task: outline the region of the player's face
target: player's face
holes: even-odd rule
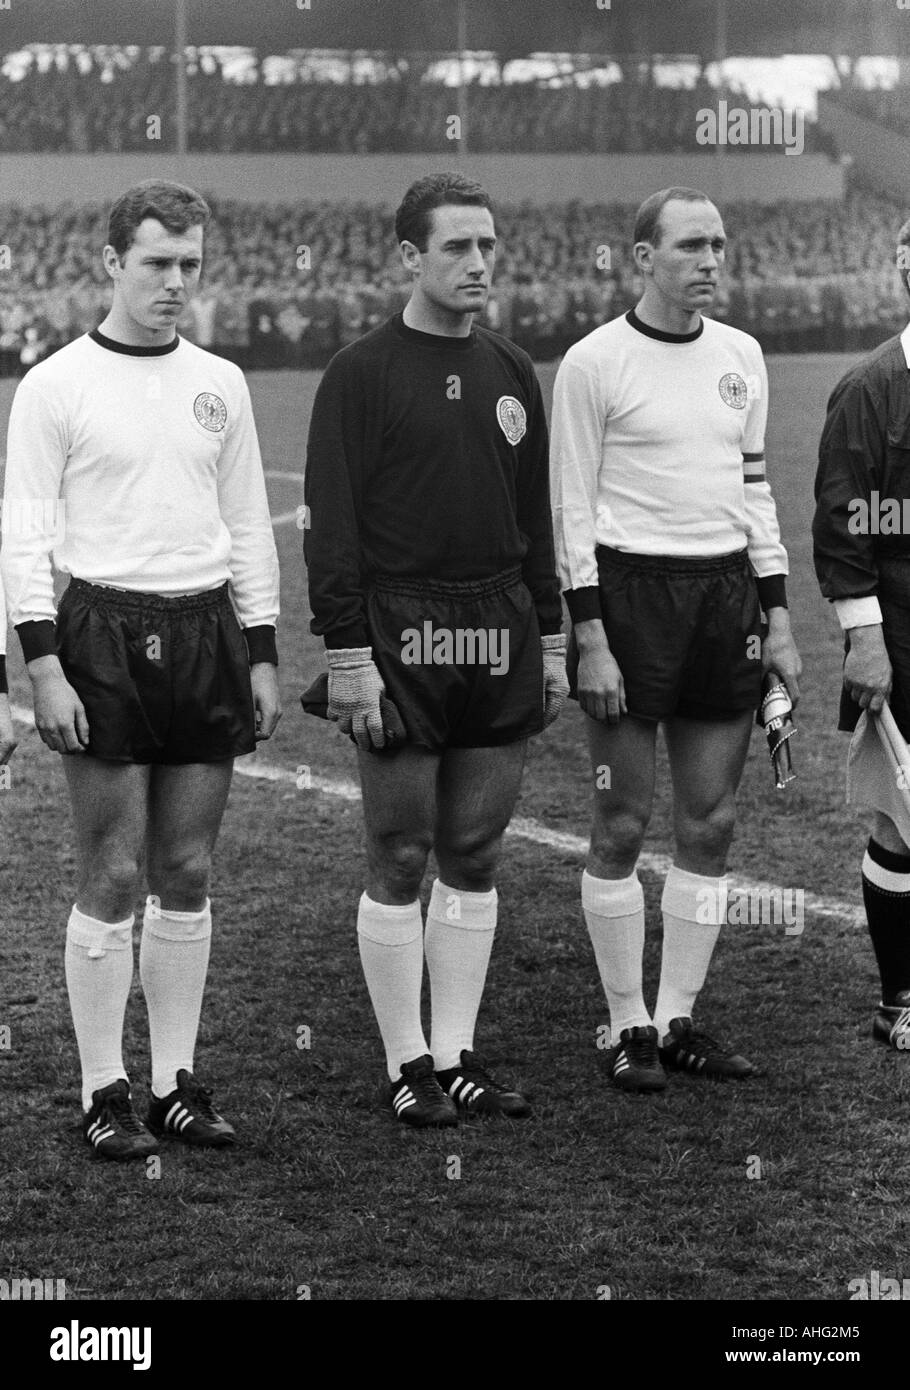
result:
[[[719,276],[723,267],[726,241],[721,215],[715,206],[708,202],[686,202],[671,199],[662,209],[660,223],[662,233],[657,247],[649,243],[639,243],[638,259],[652,293],[656,293],[666,309],[689,314],[709,310],[716,295]]]
[[[413,248],[410,262],[406,257],[406,264],[419,268],[417,287],[421,295],[435,308],[451,315],[461,316],[481,311],[485,306],[492,278],[496,241],[493,218],[488,209],[476,206],[444,205],[433,210],[426,250],[422,253]]]
[[[201,271],[203,247],[203,228],[199,224],[181,233],[172,233],[154,218],[147,218],[137,227],[134,239],[122,259],[118,260],[112,248],[105,248],[107,266],[115,285],[115,300],[118,308],[138,327],[157,336],[172,336],[177,321],[195,292]]]

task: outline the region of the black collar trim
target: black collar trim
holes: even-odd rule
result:
[[[110,338],[97,328],[88,333],[91,340],[101,347],[114,352],[126,355],[141,357],[148,357],[166,355],[176,350],[181,341],[178,334],[171,342],[161,346],[141,346],[129,345]]]
[[[657,329],[641,321],[635,313],[633,308],[625,316],[628,323],[635,329],[646,336],[662,342],[678,344],[692,342],[699,338],[703,332],[705,322],[701,318],[698,326],[693,332],[686,334],[674,334]]]

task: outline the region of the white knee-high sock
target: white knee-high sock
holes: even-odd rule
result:
[[[134,970],[132,934],[134,915],[118,923],[106,923],[84,914],[74,905],[67,924],[65,956],[65,973],[71,1011],[79,1052],[82,1075],[82,1105],[86,1112],[91,1108],[93,1092],[127,1076],[122,1056],[123,1023]]]
[[[149,897],[146,902],[140,948],[140,977],[147,1004],[151,1049],[153,1094],[161,1100],[176,1088],[176,1072],[181,1069],[193,1072],[193,1061],[209,959],[212,925],[209,899],[201,911],[181,912],[161,909],[156,898]]]
[[[389,1079],[395,1081],[399,1077],[401,1065],[429,1053],[422,1025],[420,1008],[423,971],[423,922],[419,900],[402,906],[376,903],[364,892],[360,899],[357,922],[358,944],[363,971],[385,1050]]]
[[[483,992],[496,927],[498,896],[495,888],[485,892],[469,892],[451,888],[435,879],[428,910],[424,947],[431,987],[431,1048],[436,1069],[443,1070],[460,1064],[462,1049],[472,1050],[475,1024]]]
[[[697,875],[672,864],[662,894],[663,940],[660,982],[654,1019],[661,1041],[666,1036],[670,1020],[677,1017],[691,1017],[697,996],[704,982],[721,926],[726,921],[728,878]]]
[[[644,1002],[642,990],[642,962],[645,933],[644,897],[636,871],[624,879],[604,879],[593,876],[586,869],[582,878],[582,905],[600,976],[609,1006],[612,1042],[617,1043],[624,1028],[651,1025],[651,1019]]]

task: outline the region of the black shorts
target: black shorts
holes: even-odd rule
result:
[[[60,601],[56,627],[57,652],[65,675],[85,706],[90,738],[87,752],[102,759],[141,764],[184,764],[223,761],[255,750],[255,722],[246,645],[230,601],[227,585],[195,595],[172,597],[124,591],[73,578]]]
[[[539,624],[531,595],[516,569],[486,580],[455,582],[375,576],[367,587],[367,623],[375,662],[405,726],[408,743],[437,751],[450,747],[492,747],[515,742],[541,731],[543,724],[543,671]]]
[[[761,615],[756,583],[745,549],[716,557],[670,557],[623,553],[600,545],[597,550],[601,607],[607,640],[623,676],[628,713],[642,719],[661,720],[672,716],[723,722],[759,706],[761,693]],[[570,641],[568,662],[571,693],[576,697],[578,654],[574,638]]]
[[[883,634],[893,673],[892,691],[889,697],[889,706],[900,731],[905,739],[910,739],[910,557],[877,557],[878,577],[878,597],[882,615]],[[853,732],[863,710],[842,685],[840,696],[839,717],[838,730]],[[849,647],[849,639],[845,636],[845,657]]]

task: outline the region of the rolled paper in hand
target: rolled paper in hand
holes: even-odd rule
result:
[[[792,766],[789,743],[796,731],[792,718],[792,703],[785,684],[776,672],[767,672],[762,684],[761,721],[766,733],[777,788],[781,789],[795,778]]]

